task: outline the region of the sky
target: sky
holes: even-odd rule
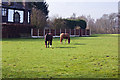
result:
[[[88,16],[90,15],[94,20],[95,18],[95,20],[100,18],[104,14],[117,13],[118,11],[118,1],[120,1],[120,0],[46,0],[47,4],[49,5],[48,9],[49,11],[49,15],[48,15],[50,19],[55,18],[53,17],[58,17],[67,18],[71,17],[73,14],[74,12],[76,15],[76,17],[84,15],[84,16]],[[20,21],[22,24],[23,20],[23,12],[21,12],[19,11],[21,16]],[[9,16],[8,19],[9,21],[13,21],[13,16]],[[9,13],[9,15],[13,15],[12,9]]]
[[[118,11],[118,1],[120,0],[47,0],[49,1],[45,1],[48,3],[49,7],[48,6],[49,14],[49,18],[57,17],[61,17],[66,18],[71,17],[73,14],[74,12],[76,15],[76,17],[84,15],[84,16],[88,16],[90,15],[93,19],[97,19],[101,17],[102,17],[103,14],[117,13]]]

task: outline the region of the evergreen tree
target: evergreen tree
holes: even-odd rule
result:
[[[29,2],[29,7],[32,8],[34,7],[35,8],[42,11],[43,13],[46,17],[47,20],[48,16],[48,12],[49,14],[48,8],[48,4],[45,2]]]

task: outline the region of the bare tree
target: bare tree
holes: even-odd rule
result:
[[[116,19],[116,13],[112,13],[110,14],[104,14],[101,18],[96,20],[95,24],[96,28],[96,32],[99,33],[118,33],[116,31],[117,27],[114,25],[116,25],[116,21],[117,17]]]
[[[35,8],[32,8],[31,19],[31,23],[34,27],[42,29],[44,29],[47,24],[46,20],[46,16],[42,11]]]
[[[53,24],[54,25],[53,28],[56,29],[67,29],[69,27],[67,26],[66,25],[66,21],[63,20],[65,19],[59,18],[58,19],[54,19]]]
[[[74,12],[70,18],[72,19],[76,19],[76,14]]]
[[[90,15],[86,17],[87,16],[82,16],[84,15],[75,18],[74,20],[78,20],[76,19],[81,20],[85,20],[87,23],[87,29],[91,29],[91,33],[94,34],[106,34],[107,33],[108,34],[113,33],[111,34],[116,33],[118,33],[118,24],[117,26],[118,22],[117,13],[113,13],[109,14],[105,14],[100,18],[95,21],[93,18],[92,19]],[[54,29],[58,29],[63,28],[61,29],[68,28],[66,25],[66,21],[65,23],[64,19],[60,18],[53,18],[55,19],[50,22],[51,26],[53,26]],[[74,27],[77,29],[79,29],[79,26]],[[74,19],[70,17],[71,18],[66,18],[69,20],[70,19]]]

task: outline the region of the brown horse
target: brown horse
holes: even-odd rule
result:
[[[68,39],[68,45],[70,42],[70,35],[67,33],[61,33],[60,36],[60,41],[62,44],[62,40],[65,39],[65,43],[66,43],[66,39]]]
[[[47,49],[47,44],[49,49],[49,43],[51,48],[52,44],[53,35],[51,33],[47,33],[45,36],[45,46]],[[47,43],[48,41],[48,45]]]

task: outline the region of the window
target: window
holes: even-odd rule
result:
[[[23,19],[24,18],[23,15],[24,14],[22,10],[13,10],[13,9],[8,9],[8,22],[16,22],[17,21],[19,22],[19,20],[20,20],[20,23],[23,23]],[[14,17],[17,17],[17,19],[15,20],[15,18]],[[14,14],[17,12],[16,16]],[[19,19],[20,18],[20,19]]]
[[[15,12],[14,15],[14,22],[16,23],[20,23],[20,14],[17,12]]]
[[[21,10],[15,10],[15,12],[18,12],[20,16],[20,23],[23,23],[23,17],[24,19],[23,15],[24,17],[24,12]]]
[[[10,9],[8,9],[8,22],[13,22],[13,20],[14,10]]]
[[[7,9],[6,8],[2,8],[2,16],[6,16]]]

